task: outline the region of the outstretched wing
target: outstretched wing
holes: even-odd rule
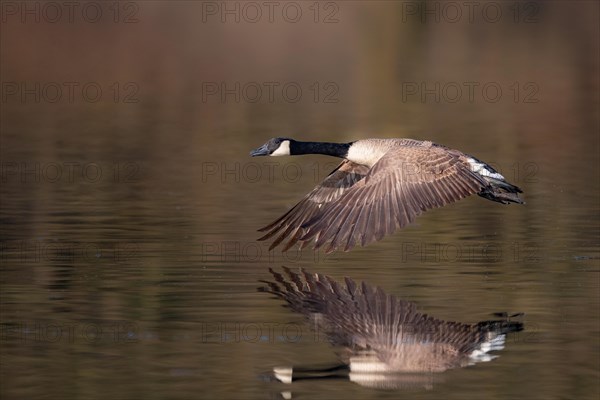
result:
[[[467,354],[485,339],[485,330],[476,325],[465,324],[440,320],[418,312],[414,303],[408,302],[387,294],[380,287],[374,287],[363,282],[359,284],[347,277],[342,285],[326,275],[306,273],[303,269],[301,275],[283,267],[285,275],[270,269],[276,282],[263,281],[270,286],[259,289],[272,293],[285,300],[294,311],[312,319],[318,330],[325,333],[333,345],[345,348],[349,356],[371,351],[380,360],[396,371],[442,371],[449,368],[460,366],[467,362]]]
[[[268,286],[259,288],[260,291],[272,293],[285,300],[292,310],[301,314],[308,318],[318,315],[314,322],[318,324],[319,331],[324,332],[334,345],[352,348],[364,349],[368,347],[369,338],[374,334],[374,330],[386,329],[403,322],[422,319],[423,315],[417,312],[415,303],[400,300],[393,296],[385,294],[381,288],[374,288],[364,283],[358,284],[350,278],[345,278],[344,285],[325,275],[309,273],[303,269],[298,273],[282,266],[284,273],[279,273],[269,268],[276,282],[264,281]]]
[[[306,233],[299,238],[305,247],[307,241],[315,240],[315,250],[329,242],[326,252],[331,252],[342,246],[346,252],[358,243],[363,246],[413,222],[416,217],[426,210],[446,205],[481,191],[487,184],[482,177],[471,171],[462,153],[436,145],[427,146],[399,147],[390,150],[373,166],[364,179],[357,182],[333,201],[327,203],[309,220],[302,225]]]
[[[304,232],[301,226],[316,216],[324,206],[338,199],[355,184],[366,176],[368,172],[369,168],[363,165],[344,160],[330,175],[289,211],[277,220],[258,230],[267,233],[257,240],[266,240],[279,233],[279,235],[270,246],[269,251],[274,248],[287,238],[291,237],[284,247],[284,252],[297,243]]]

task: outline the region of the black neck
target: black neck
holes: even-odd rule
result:
[[[292,140],[290,142],[290,155],[317,154],[323,154],[341,158],[345,158],[347,156],[351,143],[339,143],[317,142],[303,142]]]
[[[350,371],[349,365],[340,364],[334,366],[317,368],[319,367],[311,368],[303,367],[294,367],[292,374],[292,381],[307,380],[312,380],[316,379],[320,380],[325,379],[334,379],[347,378]]]

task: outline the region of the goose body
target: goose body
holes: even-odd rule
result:
[[[503,349],[507,332],[522,331],[523,323],[508,319],[484,321],[473,324],[445,321],[418,312],[415,304],[385,293],[381,288],[355,282],[348,277],[343,284],[327,276],[319,274],[311,274],[303,270],[299,274],[284,267],[284,274],[269,269],[275,281],[262,281],[268,285],[258,290],[271,293],[284,300],[291,309],[307,317],[319,332],[324,332],[332,345],[341,348],[341,359],[351,376],[369,380],[378,374],[401,373],[441,372],[449,369],[463,367],[496,358],[488,352]],[[280,369],[275,371],[280,380],[293,380],[294,368]],[[339,374],[340,368],[322,370]]]
[[[314,240],[316,250],[327,243],[326,252],[332,252],[339,248],[348,251],[358,244],[364,246],[385,236],[413,222],[418,215],[427,210],[449,204],[473,194],[504,204],[513,203],[524,204],[518,195],[522,190],[506,181],[502,175],[489,165],[465,153],[428,141],[409,139],[366,139],[348,143],[302,142],[287,138],[274,138],[249,154],[253,156],[275,156],[313,154],[324,154],[344,159],[338,167],[287,213],[259,230],[267,233],[258,240],[264,240],[276,236],[270,248],[272,249],[287,239],[283,252],[298,242],[302,249]]]

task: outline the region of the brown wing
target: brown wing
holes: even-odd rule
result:
[[[355,184],[334,201],[329,202],[311,219],[302,226],[307,232],[298,239],[304,242],[315,240],[315,250],[329,242],[326,252],[335,251],[339,246],[344,246],[344,251],[348,251],[357,243],[363,246],[413,222],[416,216],[429,209],[440,207],[481,191],[486,184],[482,177],[472,172],[463,158],[464,154],[437,145],[418,147],[400,147],[390,150],[373,166],[365,178]]]
[[[368,172],[369,168],[365,166],[344,160],[327,178],[290,210],[277,220],[258,231],[269,231],[257,240],[265,240],[280,232],[280,234],[270,246],[269,250],[274,248],[291,235],[291,239],[284,245],[283,251],[287,250],[297,242],[304,232],[301,226],[317,215],[324,206],[340,198],[346,191],[363,178]]]
[[[484,340],[485,332],[474,325],[443,321],[418,312],[414,303],[408,302],[387,294],[381,288],[362,283],[358,284],[346,277],[344,286],[326,275],[306,273],[303,269],[302,274],[298,274],[284,267],[285,276],[269,269],[277,282],[265,282],[270,286],[262,289],[283,298],[293,310],[309,317],[319,316],[312,321],[317,325],[319,331],[324,332],[334,345],[347,348],[349,355],[371,350],[381,360],[397,371],[439,371],[463,365],[470,351]]]
[[[484,341],[485,334],[474,325],[440,320],[417,311],[416,305],[387,294],[380,287],[374,287],[363,282],[359,284],[346,277],[344,286],[327,276],[316,274],[312,275],[305,272],[304,277],[307,283],[303,293],[311,309],[322,314],[316,321],[320,330],[325,332],[334,345],[347,347],[354,354],[370,351],[395,371],[413,372],[418,371],[440,371],[466,365],[469,353]]]

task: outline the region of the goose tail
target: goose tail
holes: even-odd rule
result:
[[[498,356],[490,354],[490,352],[502,350],[504,347],[507,334],[522,331],[525,325],[521,322],[509,319],[523,315],[522,313],[514,314],[510,316],[504,313],[497,313],[496,315],[504,314],[504,320],[494,320],[482,321],[476,324],[476,328],[483,336],[483,341],[479,343],[477,347],[473,350],[469,356],[472,363],[491,361]]]
[[[520,188],[507,182],[503,175],[501,174],[491,166],[471,156],[466,159],[472,172],[476,174],[485,181],[486,184],[478,194],[480,196],[492,201],[499,202],[503,204],[515,203],[520,204],[525,204],[518,194],[523,192]]]
[[[502,320],[492,320],[490,321],[482,321],[477,324],[477,328],[484,333],[491,333],[497,335],[504,335],[508,333],[517,332],[521,332],[524,328],[524,324],[518,321]]]
[[[518,187],[509,183],[504,180],[492,177],[486,176],[484,178],[488,184],[478,195],[487,199],[504,204],[514,203],[519,204],[526,204],[519,196],[519,194],[523,191]]]

